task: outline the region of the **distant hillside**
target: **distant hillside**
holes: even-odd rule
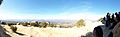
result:
[[[10,20],[1,20],[2,22],[11,23],[24,22],[36,21],[41,22],[48,22],[56,24],[72,24],[77,20],[62,20],[58,19],[50,20],[42,20],[44,19],[38,20],[34,20],[26,19],[28,20],[22,19],[23,20],[16,19],[12,19]]]

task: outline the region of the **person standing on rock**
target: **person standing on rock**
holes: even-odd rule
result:
[[[107,13],[106,18],[106,23],[105,25],[107,28],[110,24],[110,13]]]
[[[115,21],[115,18],[113,13],[111,21],[112,24],[110,28],[108,29],[113,29],[114,27],[117,23],[117,21]]]
[[[118,24],[119,17],[118,13],[116,11],[115,15],[116,17],[116,21]]]

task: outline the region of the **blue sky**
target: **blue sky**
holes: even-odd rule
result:
[[[4,0],[0,8],[1,18],[2,19],[77,19],[85,17],[85,18],[87,17],[91,18],[89,17],[94,17],[98,18],[98,16],[106,16],[104,15],[108,12],[111,12],[112,13],[120,10],[120,3],[119,5],[120,0]]]

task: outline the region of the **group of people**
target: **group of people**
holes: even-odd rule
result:
[[[105,26],[105,27],[109,27],[109,29],[113,29],[115,25],[119,22],[120,22],[120,12],[117,12],[111,15],[110,13],[107,13],[106,17],[103,18]]]
[[[108,37],[113,37],[113,33],[116,35],[116,33],[112,32],[113,31],[117,31],[118,30],[120,25],[119,26],[120,20],[120,12],[115,12],[117,13],[113,13],[112,16],[110,13],[106,13],[108,14],[103,18],[104,27],[108,29],[108,30],[112,30],[109,34]],[[101,26],[98,26],[94,28],[93,32],[93,36],[96,37],[103,37],[103,30]],[[116,28],[117,28],[117,29],[116,30]]]

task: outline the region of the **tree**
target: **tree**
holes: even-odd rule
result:
[[[99,20],[98,18],[98,21],[102,21],[103,19],[104,18],[100,18]]]
[[[101,24],[104,24],[105,18],[101,18],[97,20],[101,22],[103,23]]]
[[[10,29],[12,29],[13,32],[16,32],[17,31],[17,27],[12,25],[11,24]]]
[[[80,19],[76,24],[77,27],[80,27],[85,26],[84,20],[82,19]]]

